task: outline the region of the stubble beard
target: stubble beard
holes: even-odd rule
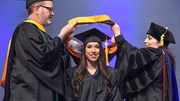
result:
[[[45,17],[44,11],[40,19],[44,27],[45,26],[50,25],[51,24],[51,20],[46,16]]]

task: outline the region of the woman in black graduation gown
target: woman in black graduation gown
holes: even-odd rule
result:
[[[175,62],[174,58],[172,54],[168,48],[169,43],[171,43],[175,44],[175,40],[172,34],[169,30],[154,23],[151,23],[150,29],[147,33],[147,37],[144,42],[145,42],[146,48],[143,48],[139,49],[129,44],[123,37],[120,32],[120,27],[116,24],[112,26],[112,31],[113,31],[118,48],[117,55],[117,59],[115,67],[119,70],[121,79],[120,80],[120,86],[122,93],[122,97],[126,99],[126,101],[178,101],[178,92],[177,85],[174,72]]]
[[[75,37],[84,42],[83,47],[81,59],[79,65],[75,67],[67,69],[66,80],[66,100],[69,101],[121,101],[121,99],[119,91],[117,84],[117,71],[114,69],[110,67],[106,66],[105,53],[102,46],[101,41],[105,41],[106,37],[103,33],[96,29],[92,29],[77,35]]]

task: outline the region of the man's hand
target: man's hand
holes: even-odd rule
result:
[[[64,38],[73,33],[74,31],[77,27],[77,21],[76,21],[72,24],[68,24],[62,28],[61,32],[58,34],[61,34]]]
[[[65,40],[69,41],[73,38],[74,34],[75,33],[72,33],[66,37]]]

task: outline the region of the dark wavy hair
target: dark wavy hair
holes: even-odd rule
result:
[[[87,64],[87,60],[85,55],[86,47],[87,44],[86,43],[83,47],[82,56],[80,60],[80,63],[79,63],[76,75],[74,82],[75,89],[75,93],[78,94],[80,89],[81,88],[83,79],[87,76],[86,69]],[[98,67],[100,71],[101,75],[102,75],[104,80],[107,85],[107,90],[110,95],[111,93],[110,85],[111,86],[109,79],[109,76],[106,64],[105,57],[105,52],[103,48],[101,43],[99,41],[98,43],[100,47],[100,52],[99,59],[97,61]]]

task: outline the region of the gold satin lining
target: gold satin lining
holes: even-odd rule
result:
[[[42,25],[37,22],[33,20],[26,20],[23,22],[29,22],[35,24],[41,31],[46,32],[46,31]]]
[[[77,20],[77,23],[90,24],[94,23],[101,22],[109,20],[111,20],[109,16],[105,15],[96,15],[98,16],[93,16],[81,17],[77,17],[72,19],[68,21],[68,24],[72,24],[73,23]]]
[[[7,55],[5,64],[4,68],[3,75],[1,82],[1,86],[4,87],[5,87],[5,83],[7,71],[8,60],[10,48],[11,44],[11,39],[9,42]]]
[[[6,60],[4,68],[3,76],[1,82],[1,86],[4,87],[5,85],[5,83],[7,71],[8,60],[10,48],[11,44],[11,39],[9,43],[8,50]],[[41,31],[46,32],[46,31],[42,25],[41,25],[37,22],[33,20],[25,20],[24,22],[26,22],[32,23],[36,25]],[[20,26],[23,22],[22,21],[22,23],[18,26]]]

